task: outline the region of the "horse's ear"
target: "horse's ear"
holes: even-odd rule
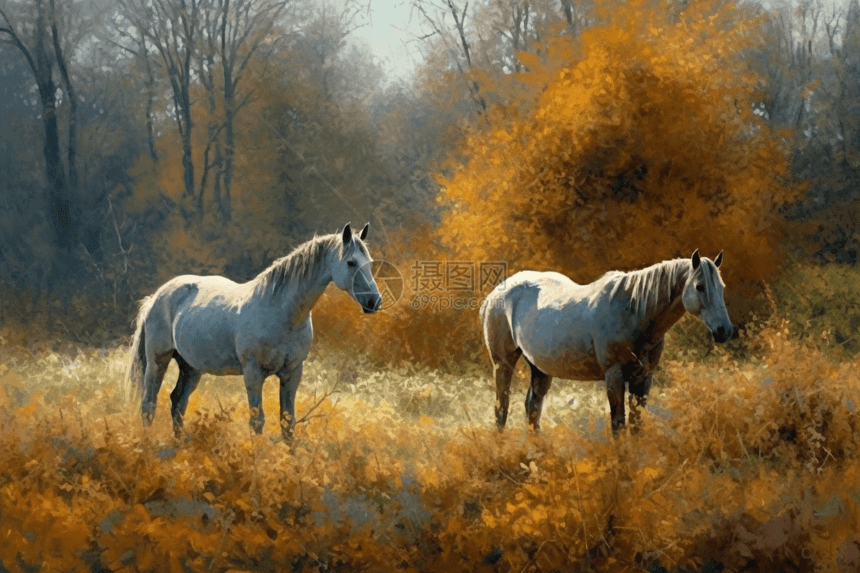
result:
[[[350,223],[347,223],[344,228],[342,233],[343,243],[345,244],[350,242],[352,238],[352,233]]]
[[[362,241],[365,240],[368,234],[369,228],[369,221],[364,227],[361,232],[360,234],[360,238]]]
[[[722,262],[723,258],[723,251],[719,251],[721,252],[719,253],[714,261],[715,267],[719,268]]]
[[[692,255],[691,259],[692,261],[692,266],[693,270],[695,270],[700,266],[701,260],[698,249],[696,249]]]

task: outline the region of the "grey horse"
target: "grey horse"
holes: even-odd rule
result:
[[[494,367],[497,397],[495,406],[496,426],[502,432],[507,419],[511,378],[518,358],[523,355],[531,368],[531,381],[526,400],[527,423],[538,431],[543,401],[554,377],[577,380],[605,380],[611,414],[612,429],[616,434],[625,423],[625,383],[630,390],[630,421],[635,431],[639,417],[639,408],[645,406],[652,381],[652,371],[656,368],[664,346],[664,334],[687,312],[699,318],[710,330],[715,341],[721,343],[732,338],[733,328],[724,303],[724,285],[718,269],[724,259],[721,251],[714,261],[700,257],[697,249],[690,258],[665,261],[641,270],[625,273],[614,271],[587,285],[579,285],[560,273],[524,271],[515,274],[496,287],[481,305],[480,317],[484,340]]]
[[[295,396],[313,337],[311,309],[331,282],[354,298],[366,313],[376,312],[383,301],[371,272],[372,259],[365,245],[369,224],[356,236],[348,223],[339,233],[317,237],[301,245],[247,283],[239,284],[220,276],[179,276],[167,282],[152,295],[143,300],[137,318],[130,365],[126,384],[131,393],[141,394],[141,408],[144,426],[149,426],[153,421],[158,393],[170,359],[175,359],[179,367],[179,377],[171,396],[174,432],[180,434],[189,398],[204,372],[219,375],[243,375],[251,412],[250,425],[259,434],[265,424],[262,406],[262,387],[266,377],[274,373],[280,379],[280,421],[284,438],[291,441],[295,420]]]

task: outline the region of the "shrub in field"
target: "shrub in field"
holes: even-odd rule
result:
[[[772,284],[774,303],[791,324],[797,333],[825,347],[829,347],[844,355],[855,356],[860,349],[860,291],[856,288],[860,281],[860,270],[853,266],[834,264],[793,264]]]
[[[579,39],[561,35],[548,42],[545,61],[522,53],[527,68],[522,81],[540,88],[532,100],[490,110],[486,128],[474,128],[440,175],[441,202],[449,208],[440,232],[444,244],[460,255],[491,259],[505,258],[516,267],[562,269],[579,282],[591,281],[609,269],[635,269],[673,256],[688,256],[695,247],[713,258],[722,249],[727,250],[726,280],[732,284],[753,283],[774,274],[780,260],[777,247],[783,226],[774,208],[799,197],[800,188],[783,183],[789,179],[789,149],[752,112],[757,78],[749,72],[743,51],[757,45],[757,22],[745,9],[726,4],[693,1],[677,14],[665,4],[606,2],[597,7],[608,23],[583,32]]]

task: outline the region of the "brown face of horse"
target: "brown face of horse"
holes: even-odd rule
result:
[[[691,263],[692,269],[684,289],[682,299],[685,310],[700,319],[709,329],[715,341],[722,344],[733,337],[734,330],[724,302],[724,286],[718,270],[723,260],[722,250],[713,262],[707,258],[701,258],[697,249],[691,257]]]

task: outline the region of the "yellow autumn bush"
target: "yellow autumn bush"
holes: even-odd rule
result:
[[[588,283],[610,269],[630,270],[678,256],[688,256],[696,247],[712,258],[722,249],[729,255],[723,273],[738,293],[777,272],[785,226],[774,208],[799,198],[802,187],[790,185],[790,148],[752,110],[757,97],[757,79],[743,56],[760,42],[759,22],[746,8],[721,2],[693,1],[681,9],[664,3],[603,1],[595,8],[605,22],[575,36],[562,35],[548,39],[543,60],[532,54],[520,55],[530,70],[521,76],[524,83],[535,86],[534,95],[489,109],[486,123],[478,122],[440,172],[441,203],[448,207],[439,232],[444,245],[459,255],[491,260],[504,257],[515,268],[553,268]]]

